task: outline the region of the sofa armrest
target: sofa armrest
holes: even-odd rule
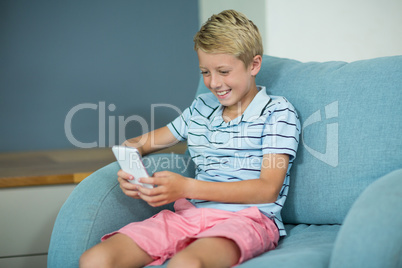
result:
[[[59,212],[54,226],[49,248],[48,259],[48,267],[78,267],[79,258],[83,252],[96,244],[100,242],[100,238],[104,235],[118,229],[131,222],[143,220],[155,214],[163,209],[173,209],[172,203],[166,206],[155,208],[150,206],[142,200],[129,198],[122,192],[117,181],[117,172],[121,167],[115,162],[95,172],[80,183],[73,191]],[[171,154],[155,154],[144,157],[144,164],[150,174],[162,170],[169,170],[190,177],[194,175],[194,168],[191,164],[190,156]]]
[[[370,185],[358,198],[348,213],[337,237],[331,258],[330,267],[332,268],[363,267],[367,268],[374,267],[402,267],[402,202],[402,169],[399,169],[379,179]]]

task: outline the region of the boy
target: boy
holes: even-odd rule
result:
[[[230,9],[210,18],[193,39],[205,85],[212,92],[198,96],[182,115],[166,126],[139,137],[127,140],[123,145],[135,147],[144,155],[184,140],[188,142],[188,150],[197,168],[195,179],[166,171],[158,172],[149,178],[140,178],[141,182],[157,185],[153,190],[128,183],[133,177],[120,170],[117,174],[121,189],[128,196],[142,199],[152,206],[159,206],[174,202],[175,212],[165,210],[142,222],[131,223],[118,231],[102,238],[103,242],[84,253],[80,260],[80,267],[141,267],[149,264],[158,265],[169,259],[168,267],[231,267],[276,247],[280,236],[286,234],[281,219],[280,212],[287,195],[289,183],[289,170],[295,157],[298,144],[300,125],[295,109],[286,99],[267,95],[265,87],[256,86],[255,78],[261,67],[263,51],[261,37],[256,26],[242,14]]]

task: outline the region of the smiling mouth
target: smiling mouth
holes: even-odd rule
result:
[[[230,88],[229,90],[221,91],[217,91],[216,94],[220,97],[226,96],[231,90]]]

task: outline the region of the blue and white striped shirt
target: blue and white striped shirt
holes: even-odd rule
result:
[[[179,141],[187,140],[188,150],[196,166],[196,172],[195,179],[216,182],[225,182],[246,180],[259,178],[264,154],[288,154],[290,158],[288,170],[281,190],[276,202],[264,204],[231,204],[200,200],[191,200],[196,207],[207,207],[231,211],[236,211],[253,206],[258,207],[262,213],[275,220],[281,236],[286,234],[280,213],[285,201],[288,192],[289,182],[289,171],[295,158],[299,140],[300,124],[296,110],[285,98],[276,96],[268,96],[265,87],[259,87],[259,91],[242,115],[226,123],[222,117],[223,107],[212,93],[201,94],[194,100],[191,106],[172,122],[168,124],[168,128]],[[263,164],[276,164],[268,163]]]

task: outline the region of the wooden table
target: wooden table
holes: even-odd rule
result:
[[[66,184],[76,184],[80,182],[85,178],[98,169],[116,160],[110,148],[96,148],[94,149],[78,149],[47,151],[24,152],[8,153],[0,153],[0,188],[18,187],[27,186],[45,185]],[[180,143],[168,149],[163,150],[158,153],[172,152],[177,153],[183,153],[186,149],[186,143]]]

